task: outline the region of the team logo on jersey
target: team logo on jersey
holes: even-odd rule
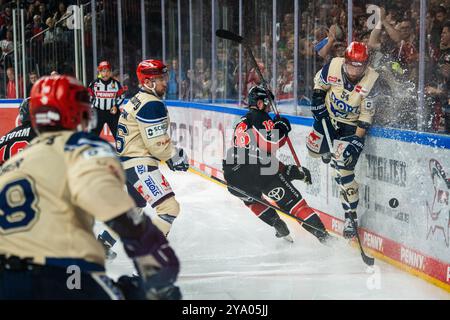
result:
[[[114,89],[115,89],[116,86],[114,82],[112,83],[111,84],[111,88]]]
[[[450,241],[450,209],[449,202],[450,182],[450,178],[447,178],[446,173],[440,163],[436,159],[431,159],[429,163],[430,175],[433,183],[434,191],[434,195],[430,205],[426,200],[427,212],[427,234],[426,238],[428,241],[433,235],[435,239],[444,238],[444,241],[447,247],[449,247]]]
[[[284,197],[285,193],[285,190],[284,189],[280,187],[277,187],[268,192],[268,196],[272,199],[276,201],[280,201]]]

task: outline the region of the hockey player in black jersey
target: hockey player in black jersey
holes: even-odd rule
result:
[[[327,241],[328,235],[320,218],[308,204],[297,189],[292,183],[293,180],[301,180],[311,185],[311,176],[309,170],[303,167],[298,167],[294,165],[285,165],[275,157],[276,151],[285,144],[291,128],[288,118],[276,116],[273,120],[269,114],[270,102],[268,94],[263,86],[254,86],[249,90],[248,99],[249,111],[236,125],[233,137],[233,147],[227,150],[226,158],[223,162],[224,177],[227,183],[244,191],[251,196],[260,197],[264,194],[271,199],[282,209],[307,222],[303,227],[323,242]],[[276,231],[276,236],[291,241],[290,232],[285,222],[280,218],[275,210],[244,196],[233,190],[229,189],[230,193],[242,199],[247,207],[258,217],[267,224],[274,227]]]
[[[24,99],[19,108],[19,119],[21,124],[0,138],[0,165],[11,157],[15,154],[23,150],[36,135],[35,132],[31,126],[31,122],[29,112],[28,99]]]

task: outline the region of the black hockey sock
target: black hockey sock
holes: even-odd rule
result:
[[[315,236],[320,239],[326,237],[328,233],[327,232],[320,218],[316,213],[309,218],[304,221],[308,224],[302,223],[303,228]]]
[[[273,208],[269,208],[268,210],[259,215],[259,218],[266,223],[271,226],[275,226],[274,225],[280,218],[276,212]]]

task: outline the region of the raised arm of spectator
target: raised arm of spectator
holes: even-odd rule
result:
[[[326,59],[330,52],[336,39],[336,25],[332,25],[329,29],[328,34],[328,41],[326,45],[321,49],[320,49],[318,53],[320,57]]]
[[[385,16],[385,10],[382,6],[379,11],[380,16],[374,29],[371,31],[368,44],[369,48],[372,49],[379,50],[381,47],[381,42],[380,37],[381,39],[382,25],[382,21],[384,20]]]
[[[398,43],[402,40],[400,34],[401,33],[397,30],[391,25],[392,19],[390,14],[386,16],[382,14],[381,17],[381,19],[382,23],[386,30],[390,38],[397,43]]]

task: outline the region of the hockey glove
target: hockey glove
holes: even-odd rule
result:
[[[182,148],[177,148],[176,154],[170,159],[166,161],[167,164],[171,171],[187,171],[189,168],[189,162],[186,154]]]
[[[280,136],[287,136],[290,131],[291,131],[291,126],[289,121],[287,118],[281,117],[278,114],[274,119],[274,129],[275,129],[279,130],[280,134]]]
[[[327,118],[329,115],[328,116],[328,111],[324,103],[319,105],[311,105],[311,111],[313,114],[313,118],[320,123],[323,118]]]
[[[285,171],[286,176],[292,181],[293,180],[300,180],[304,182],[308,185],[312,184],[311,174],[309,170],[305,167],[300,168],[295,165],[287,165]]]
[[[353,136],[349,136],[341,138],[340,140],[343,141],[349,142],[342,155],[344,166],[348,168],[354,168],[364,147],[364,138],[359,137],[356,135],[351,135]]]
[[[141,279],[141,285],[147,299],[152,300],[176,300],[181,299],[181,293],[178,287],[174,285],[179,272],[179,261],[175,253],[169,245],[166,238],[163,234],[156,226],[151,223],[150,219],[146,217],[144,228],[138,238],[121,238],[124,244],[124,248],[129,257],[133,259],[136,268]]]
[[[316,121],[321,122],[322,119],[325,118],[329,117],[328,111],[325,104],[325,98],[326,94],[327,93],[322,90],[314,90],[314,92],[312,98],[311,111],[313,115],[313,117]]]

